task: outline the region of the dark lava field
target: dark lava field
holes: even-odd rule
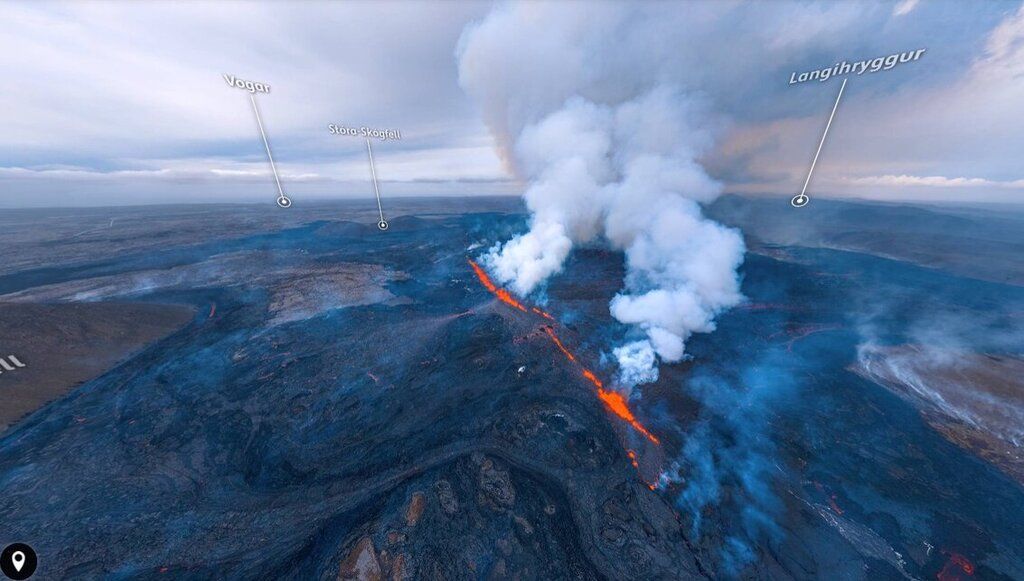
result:
[[[660,380],[635,394],[628,407],[657,444],[605,404],[585,370],[613,389],[615,371],[607,354],[629,332],[609,318],[607,303],[622,283],[622,256],[596,247],[581,248],[540,296],[521,298],[526,310],[514,308],[486,289],[467,262],[524,227],[526,219],[515,202],[503,200],[413,200],[392,207],[391,229],[381,233],[366,202],[297,206],[287,211],[261,206],[160,207],[10,215],[1,239],[11,260],[0,273],[0,313],[39,305],[97,304],[192,310],[191,320],[139,345],[119,361],[0,432],[0,542],[29,542],[39,555],[38,578],[267,579],[781,579],[1024,578],[1024,489],[1003,470],[931,427],[914,403],[852,371],[867,325],[880,341],[909,344],[918,313],[1024,311],[1024,290],[847,250],[752,243],[743,272],[747,303],[720,317],[718,330],[690,341],[691,360],[663,369]],[[0,345],[34,367],[62,354],[58,346]],[[971,346],[987,353],[1014,350],[1004,342]],[[19,338],[53,331],[25,322]],[[96,326],[111,335],[74,340],[111,341],[116,327]]]

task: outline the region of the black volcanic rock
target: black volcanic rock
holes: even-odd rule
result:
[[[112,313],[98,328],[159,322],[163,304],[188,305],[189,323],[7,429],[0,437],[0,533],[36,548],[44,578],[275,579],[656,579],[927,578],[969,566],[977,579],[1023,578],[1022,490],[1016,482],[936,433],[906,401],[848,371],[865,323],[890,337],[903,333],[923,314],[955,314],[981,330],[965,339],[1010,330],[1024,310],[1024,294],[1016,287],[972,280],[868,255],[819,248],[762,246],[743,263],[744,292],[750,301],[716,318],[717,331],[690,338],[686,363],[661,366],[661,377],[629,404],[662,443],[653,445],[603,406],[590,382],[559,352],[540,325],[557,324],[558,336],[611,388],[615,380],[608,349],[629,336],[608,314],[608,302],[622,286],[624,258],[595,246],[577,249],[546,293],[555,323],[496,301],[478,282],[465,259],[522,229],[525,218],[490,200],[475,202],[494,211],[460,215],[438,200],[407,203],[425,218],[398,220],[405,212],[396,199],[388,209],[393,228],[377,232],[375,204],[296,206],[287,212],[224,208],[103,211],[117,215],[53,216],[57,240],[14,226],[0,233],[10,262],[0,270],[0,291],[24,309],[45,300]],[[147,306],[116,316],[112,311],[128,299]],[[975,351],[1005,358],[996,344]]]

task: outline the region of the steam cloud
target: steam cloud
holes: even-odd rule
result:
[[[736,270],[743,260],[744,246],[740,234],[703,217],[700,204],[715,200],[721,188],[696,161],[711,144],[710,116],[673,71],[664,70],[650,50],[650,39],[661,33],[664,23],[655,9],[606,4],[588,6],[582,19],[579,7],[526,4],[501,6],[464,33],[458,48],[460,83],[480,103],[485,120],[497,140],[504,160],[528,185],[524,195],[531,217],[529,231],[493,248],[482,260],[499,280],[524,296],[561,269],[574,245],[599,239],[626,253],[627,274],[624,287],[610,303],[611,315],[636,329],[636,339],[614,350],[620,369],[620,382],[629,387],[657,379],[657,361],[676,362],[684,358],[685,344],[693,332],[713,332],[715,315],[742,300]]]

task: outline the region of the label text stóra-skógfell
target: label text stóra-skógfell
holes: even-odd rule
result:
[[[329,134],[333,135],[372,138],[378,139],[382,141],[393,140],[402,140],[401,131],[397,129],[376,129],[363,126],[359,128],[337,125],[332,123],[328,125]]]

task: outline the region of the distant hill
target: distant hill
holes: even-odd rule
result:
[[[1024,285],[1024,218],[1024,209],[912,205],[815,199],[810,205],[800,209],[792,208],[785,198],[760,198],[726,195],[707,207],[707,212],[713,218],[743,231],[752,247],[762,244],[825,247],[852,250],[902,260],[968,277],[1007,284]]]

